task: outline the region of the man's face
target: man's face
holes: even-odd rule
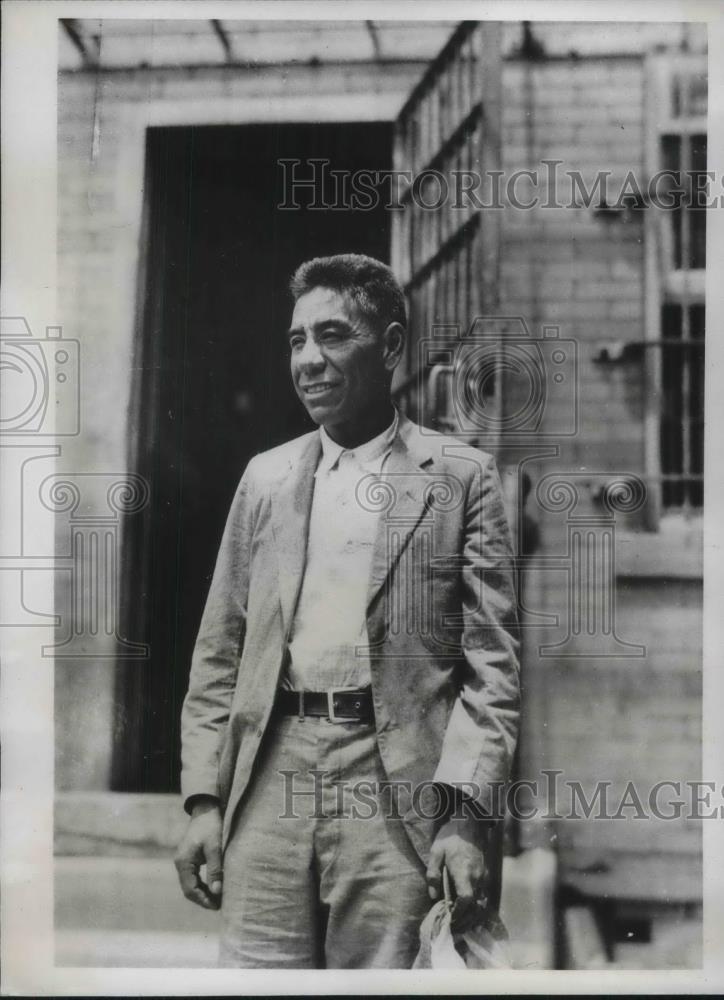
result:
[[[348,295],[319,286],[300,296],[296,303],[288,335],[291,352],[291,372],[296,392],[313,420],[330,431],[339,428],[351,429],[362,424],[385,402],[389,402],[390,373],[397,362],[386,334],[377,330]]]

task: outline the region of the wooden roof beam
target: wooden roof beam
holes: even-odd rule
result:
[[[234,57],[230,39],[221,21],[217,19],[211,19],[210,22],[214,31],[222,46],[224,53],[225,60],[228,64],[234,61]]]
[[[371,39],[375,61],[380,61],[382,57],[382,53],[378,29],[374,21],[370,20],[366,20],[365,25]]]
[[[82,35],[78,28],[77,19],[65,19],[61,18],[60,22],[69,39],[80,54],[85,68],[96,68],[98,65],[98,59],[88,51]]]

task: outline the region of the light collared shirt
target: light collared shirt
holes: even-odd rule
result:
[[[399,417],[396,410],[392,424],[379,436],[349,451],[333,441],[324,429],[320,428],[322,452],[315,474],[315,484],[310,518],[305,570],[289,645],[290,659],[285,678],[285,686],[298,690],[320,691],[341,687],[364,686],[370,683],[370,662],[364,648],[369,645],[366,621],[367,594],[380,513],[361,504],[356,494],[357,486],[365,476],[383,474],[398,429]]]

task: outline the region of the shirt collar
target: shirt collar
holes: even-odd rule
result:
[[[323,452],[316,472],[328,472],[335,468],[342,454],[346,453],[352,456],[358,465],[372,472],[378,472],[380,460],[390,451],[399,426],[399,413],[395,407],[393,422],[381,434],[353,449],[347,449],[332,440],[324,428],[320,426],[320,438]]]

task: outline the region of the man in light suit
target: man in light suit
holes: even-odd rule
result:
[[[464,919],[471,914],[484,882],[486,844],[496,816],[496,792],[507,778],[518,734],[519,676],[510,544],[498,474],[491,456],[415,425],[394,409],[390,394],[392,375],[402,356],[405,331],[404,295],[389,268],[366,256],[348,254],[306,262],[291,280],[295,308],[289,333],[293,385],[319,429],[251,459],[232,503],[198,637],[182,719],[182,793],[191,819],[175,860],[184,895],[202,906],[222,911],[221,965],[243,967],[410,968],[418,946],[419,925],[447,870]]]

